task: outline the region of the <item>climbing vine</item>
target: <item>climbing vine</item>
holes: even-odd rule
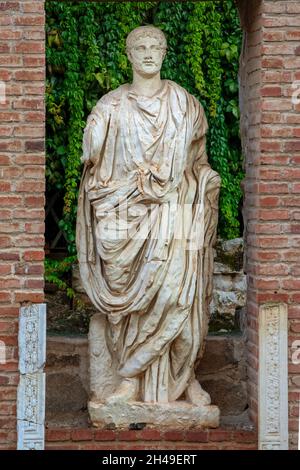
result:
[[[199,2],[167,2],[163,1],[143,2],[122,2],[54,1],[46,0],[47,64],[46,104],[47,108],[47,187],[49,191],[63,191],[64,204],[60,227],[67,237],[69,254],[75,255],[75,227],[78,191],[81,172],[80,156],[83,131],[87,115],[102,95],[124,83],[131,80],[131,68],[125,53],[125,42],[127,34],[134,28],[140,25],[152,23],[164,30],[168,40],[168,52],[163,65],[162,76],[177,82],[198,98],[204,106],[209,121],[208,152],[211,165],[222,177],[219,230],[221,237],[230,238],[240,235],[240,207],[241,197],[240,182],[243,177],[239,130],[238,86],[237,79],[241,34],[234,0],[223,0]]]

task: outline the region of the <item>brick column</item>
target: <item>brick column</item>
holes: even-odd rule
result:
[[[0,90],[5,89],[5,99],[0,100],[0,342],[0,346],[5,346],[6,362],[0,364],[0,448],[16,448],[16,392],[19,379],[17,342],[19,309],[22,304],[43,302],[44,214],[44,193],[45,187],[44,164],[44,123],[45,119],[44,106],[44,62],[44,0],[0,1]]]
[[[300,127],[299,106],[296,99],[300,97],[300,73],[300,3],[295,1],[281,1],[263,0],[257,7],[246,36],[246,48],[244,52],[241,77],[244,84],[242,107],[242,125],[243,143],[246,160],[245,201],[244,205],[246,252],[246,270],[248,278],[248,291],[247,310],[248,314],[249,382],[250,409],[252,418],[257,422],[257,390],[259,357],[258,336],[259,308],[269,302],[288,305],[289,345],[300,338],[300,222]],[[289,427],[291,448],[296,446],[296,432],[298,428],[298,407],[300,380],[300,366],[289,363]]]

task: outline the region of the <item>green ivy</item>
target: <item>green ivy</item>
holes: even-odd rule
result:
[[[73,298],[75,294],[74,290],[70,286],[66,279],[67,275],[71,273],[73,264],[77,261],[77,256],[70,256],[63,260],[59,260],[45,259],[45,280],[50,283],[55,284],[60,290],[65,290],[69,298]]]
[[[237,10],[233,0],[182,2],[155,1],[151,2],[122,2],[54,1],[46,0],[47,68],[46,100],[47,110],[47,188],[51,191],[61,190],[64,195],[63,215],[60,225],[67,237],[69,254],[75,256],[75,228],[78,190],[82,168],[80,161],[83,130],[87,116],[100,97],[120,85],[131,80],[131,68],[125,53],[125,39],[131,30],[140,25],[153,23],[165,31],[168,41],[168,53],[163,65],[162,76],[177,82],[198,98],[204,106],[209,121],[208,152],[211,165],[221,175],[221,183],[219,232],[225,239],[239,236],[241,231],[239,206],[241,201],[240,181],[243,177],[239,127],[238,86],[237,80],[241,35]]]

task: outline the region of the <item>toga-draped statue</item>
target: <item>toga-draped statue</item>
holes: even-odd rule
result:
[[[83,157],[84,167],[80,190],[77,221],[77,243],[80,272],[84,288],[99,313],[102,323],[101,348],[105,347],[111,360],[105,367],[110,371],[101,371],[102,352],[95,355],[92,361],[99,361],[100,373],[115,375],[108,395],[94,389],[92,398],[106,407],[135,402],[158,404],[170,404],[179,399],[193,407],[209,406],[210,398],[195,378],[194,363],[201,356],[208,327],[208,309],[212,291],[213,245],[216,235],[220,178],[210,167],[207,161],[205,134],[207,130],[207,121],[201,104],[182,87],[170,80],[161,80],[160,71],[167,45],[163,32],[152,26],[143,26],[132,31],[127,38],[127,54],[133,68],[133,83],[120,86],[100,99],[88,117],[83,143]],[[92,321],[90,336],[97,343]]]

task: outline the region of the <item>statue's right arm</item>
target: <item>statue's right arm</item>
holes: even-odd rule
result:
[[[94,165],[98,162],[103,144],[104,143],[106,130],[105,119],[99,111],[97,112],[93,111],[89,116],[87,122],[84,132],[82,149],[83,151],[81,159],[82,163],[88,162]]]

